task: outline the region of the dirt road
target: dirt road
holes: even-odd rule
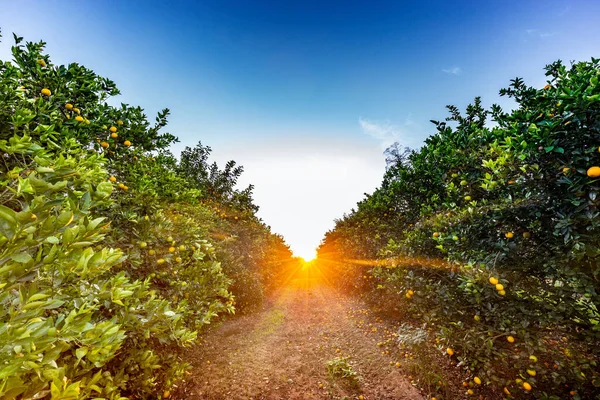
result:
[[[424,399],[396,365],[392,327],[373,316],[359,300],[341,295],[329,286],[305,279],[295,279],[273,296],[262,311],[228,321],[204,336],[202,344],[192,350],[193,370],[177,393],[177,398],[204,399],[418,399]],[[346,356],[351,367],[358,375],[358,383],[354,384],[345,378],[333,377],[327,372],[327,361]],[[387,347],[381,343],[388,339]]]

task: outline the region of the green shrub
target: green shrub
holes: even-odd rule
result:
[[[336,223],[336,228],[327,234],[318,256],[356,260],[375,266],[369,273],[376,277],[366,281],[356,267],[340,269],[345,285],[397,297],[408,314],[431,327],[441,353],[451,348],[460,365],[499,391],[507,390],[517,397],[527,395],[526,382],[536,398],[562,398],[574,392],[583,399],[597,396],[600,379],[598,371],[600,330],[600,238],[598,202],[599,181],[591,167],[600,165],[600,67],[598,59],[565,67],[560,61],[547,66],[548,85],[541,89],[527,87],[520,78],[513,80],[509,88],[500,92],[517,100],[518,108],[506,114],[497,105],[486,111],[478,98],[463,115],[453,106],[446,122],[435,122],[437,133],[428,138],[421,150],[404,153],[392,148],[390,162],[381,187],[362,201],[356,210]],[[492,115],[494,127],[485,123]]]

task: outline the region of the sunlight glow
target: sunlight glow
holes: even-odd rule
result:
[[[299,257],[305,262],[310,262],[316,259],[316,250],[312,250],[314,251],[309,251],[303,252],[300,254],[293,254],[298,257]]]

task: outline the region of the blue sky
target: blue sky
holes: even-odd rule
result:
[[[277,232],[283,234],[296,253],[306,256],[317,246],[324,232],[366,193],[377,187],[384,170],[383,148],[394,141],[416,148],[434,130],[428,120],[445,118],[445,104],[463,106],[480,94],[485,103],[511,104],[497,97],[498,90],[516,76],[524,77],[529,84],[544,86],[543,66],[559,58],[568,61],[600,57],[600,1],[387,2],[267,1],[140,2],[136,1],[0,1],[0,24],[4,37],[0,47],[0,58],[7,59],[13,31],[29,40],[45,40],[55,63],[77,61],[116,81],[123,94],[116,100],[139,105],[152,114],[166,106],[173,111],[168,130],[182,139],[175,152],[200,140],[213,148],[216,161],[235,159],[246,167],[244,181],[256,184],[256,201],[261,207],[260,216]]]

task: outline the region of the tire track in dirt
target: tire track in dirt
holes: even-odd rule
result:
[[[360,311],[367,309],[359,300],[339,294],[331,287],[317,282],[304,279],[295,279],[273,296],[262,311],[229,320],[205,335],[203,344],[192,350],[191,356],[193,369],[177,392],[176,398],[205,399],[359,399],[360,394],[366,399],[399,399],[415,400],[423,398],[398,368],[390,365],[391,356],[384,354],[377,345],[386,326]],[[360,377],[358,385],[352,385],[340,379],[328,376],[325,362],[339,356],[350,356],[350,363]],[[354,317],[360,314],[368,329],[358,328]]]

